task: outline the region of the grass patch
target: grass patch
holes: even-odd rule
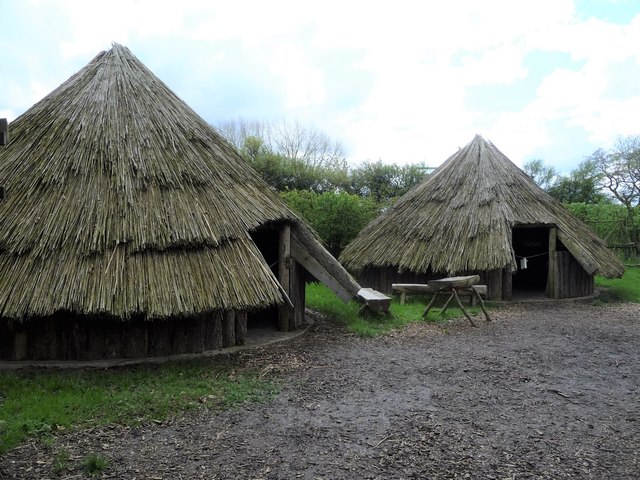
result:
[[[391,315],[376,314],[358,315],[360,304],[354,301],[347,303],[342,302],[336,295],[323,285],[313,283],[306,286],[306,301],[309,308],[319,311],[343,324],[350,331],[365,337],[380,335],[408,324],[423,321],[421,317],[426,307],[427,302],[425,297],[411,296],[403,306],[399,302],[399,298],[394,297],[391,303],[390,310]],[[440,316],[440,308],[434,308],[430,311],[426,321],[436,323],[442,323],[452,318],[462,317],[464,313],[458,308],[448,308],[444,316]],[[470,307],[466,310],[473,315],[478,314],[481,310],[477,307]]]
[[[95,453],[91,453],[83,460],[82,467],[85,473],[91,477],[95,478],[101,475],[108,465],[107,459],[103,456]]]
[[[640,267],[634,267],[626,266],[624,276],[619,279],[610,279],[599,276],[595,278],[596,286],[606,288],[600,295],[598,299],[603,302],[618,301],[624,301],[640,303]]]
[[[61,474],[68,468],[70,457],[69,453],[65,449],[56,454],[53,460],[52,468],[53,472],[57,475]]]
[[[0,372],[0,453],[12,448],[28,437],[39,437],[45,441],[60,430],[110,424],[136,425],[153,420],[162,420],[181,412],[198,408],[225,409],[244,403],[270,399],[277,393],[277,386],[271,381],[259,378],[259,372],[248,371],[236,372],[231,364],[221,364],[222,358],[204,360],[148,365],[97,371],[41,371],[35,370]]]

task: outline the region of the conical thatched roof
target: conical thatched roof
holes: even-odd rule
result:
[[[460,272],[492,270],[505,267],[515,270],[515,261],[511,241],[511,228],[520,224],[545,224],[558,226],[558,237],[588,273],[615,277],[623,274],[623,264],[590,229],[571,214],[557,201],[545,192],[493,145],[477,135],[473,141],[450,157],[435,172],[406,194],[391,208],[368,225],[345,249],[340,258],[344,265],[356,271],[369,267],[395,266],[408,271],[453,274]]]
[[[284,302],[280,287],[248,233],[270,222],[287,222],[299,225],[299,220],[236,152],[201,118],[156,77],[125,47],[114,44],[111,50],[99,54],[89,64],[10,124],[10,146],[0,150],[0,183],[8,194],[0,204],[0,317],[21,318],[67,310],[82,313],[105,313],[123,318],[140,313],[150,318],[187,315],[217,309],[254,309]]]

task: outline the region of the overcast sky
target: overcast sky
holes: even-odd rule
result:
[[[597,148],[607,148],[621,135],[640,135],[640,2],[636,0],[595,0],[369,1],[185,0],[178,1],[0,0],[0,117],[14,119],[116,41],[125,45],[210,124],[237,118],[297,122],[320,129],[345,145],[350,161],[381,160],[388,163],[424,162],[435,167],[480,132],[519,165],[537,157],[567,173]]]

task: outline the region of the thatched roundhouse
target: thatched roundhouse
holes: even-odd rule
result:
[[[0,184],[6,195],[0,202],[0,360],[61,359],[65,360],[166,355],[200,352],[243,343],[252,322],[270,322],[282,329],[293,329],[304,321],[304,283],[309,274],[326,283],[345,300],[357,295],[358,285],[279,197],[249,168],[234,149],[123,46],[113,45],[111,50],[100,53],[89,64],[10,124],[9,146],[0,149]]]
[[[571,214],[557,201],[544,191],[492,144],[477,135],[473,141],[450,157],[432,174],[405,195],[391,208],[368,225],[345,249],[340,258],[345,267],[357,272],[360,284],[390,293],[392,283],[424,283],[429,279],[477,273],[488,286],[488,298],[510,300],[514,292],[545,292],[548,297],[559,298],[587,296],[593,292],[595,273],[617,278],[623,274],[623,265],[594,232]]]

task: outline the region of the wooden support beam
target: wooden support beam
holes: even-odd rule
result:
[[[236,345],[235,322],[236,312],[232,310],[228,310],[224,312],[222,323],[222,347],[231,347]]]
[[[247,327],[247,311],[237,311],[235,319],[235,329],[236,345],[243,345],[246,343]]]
[[[0,146],[4,146],[8,144],[8,123],[6,118],[0,118]]]
[[[334,280],[334,284],[339,285],[341,291],[345,292],[344,295],[335,290],[331,285],[326,285],[331,289],[345,302],[357,297],[357,292],[361,287],[336,259],[330,255],[306,228],[295,226],[292,232],[293,241],[297,242],[304,252],[316,261],[317,264],[322,265],[323,270],[331,276]],[[300,259],[296,258],[297,261],[302,264],[309,273],[320,280],[314,271],[308,268]]]
[[[291,229],[290,225],[286,224],[281,227],[279,238],[278,273],[278,279],[287,298],[290,298],[291,292],[290,276],[291,252]],[[283,304],[279,309],[278,329],[281,331],[289,331],[291,319],[294,313],[289,301],[289,305]]]
[[[557,276],[557,270],[556,265],[557,259],[556,255],[557,245],[557,227],[552,227],[549,229],[548,250],[548,269],[547,282],[545,294],[548,297],[553,298],[557,298],[558,293],[556,288]]]
[[[354,295],[349,291],[330,273],[308,252],[300,242],[299,243],[294,236],[291,246],[292,255],[298,263],[304,267],[308,272],[334,292],[342,301],[347,302],[357,296],[357,290]]]

